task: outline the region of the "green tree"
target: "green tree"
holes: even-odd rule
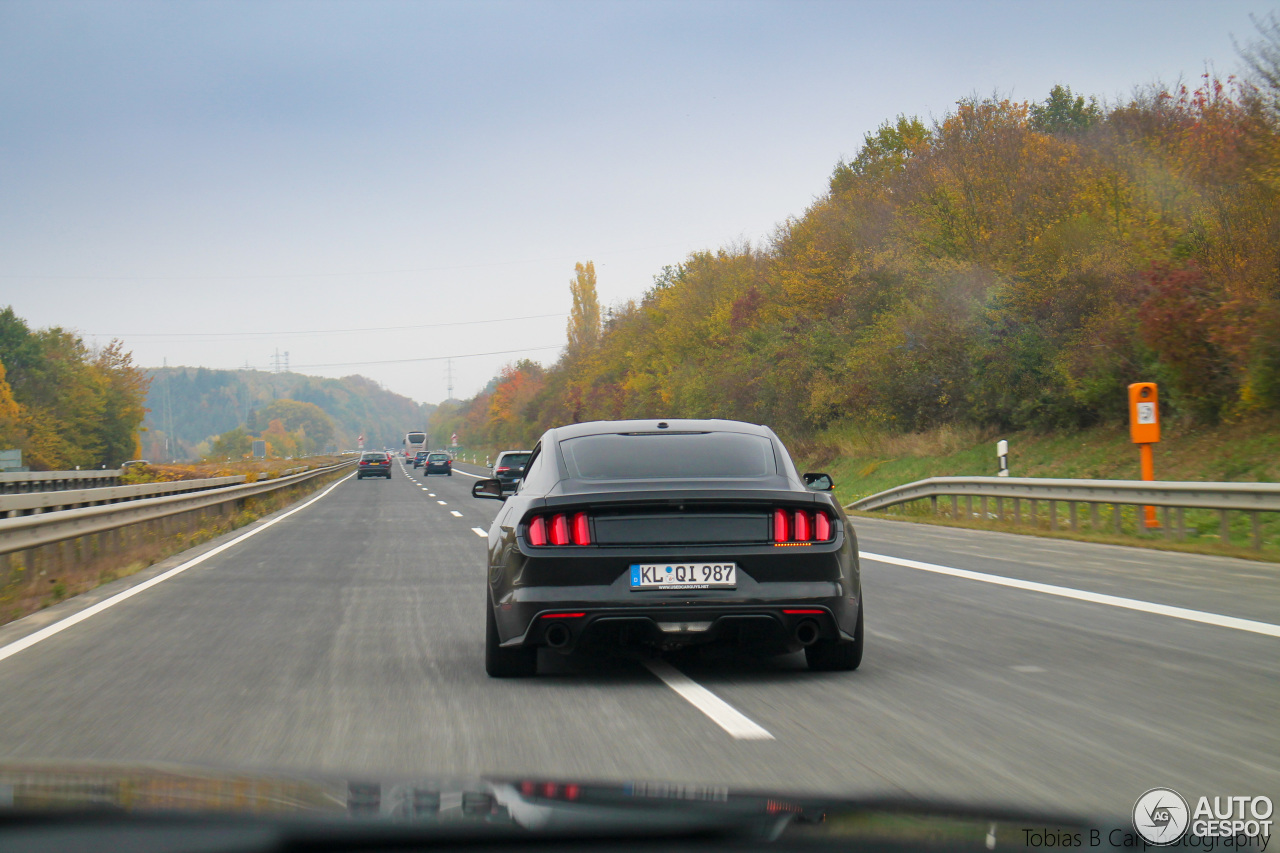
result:
[[[1086,130],[1098,122],[1102,117],[1102,110],[1095,99],[1091,98],[1086,104],[1084,96],[1074,94],[1069,86],[1055,85],[1050,91],[1049,97],[1043,102],[1030,105],[1030,122],[1033,129],[1045,133],[1059,133],[1078,132]]]
[[[1262,19],[1250,16],[1258,35],[1254,41],[1245,46],[1236,45],[1236,49],[1245,63],[1252,81],[1262,95],[1263,101],[1273,120],[1280,120],[1280,19],[1274,11]]]

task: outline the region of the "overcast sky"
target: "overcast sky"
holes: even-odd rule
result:
[[[269,368],[278,349],[296,371],[333,377],[359,372],[421,402],[446,397],[446,362],[451,355],[455,397],[471,396],[506,362],[524,356],[551,364],[564,340],[574,262],[594,260],[604,305],[640,296],[661,268],[699,250],[766,240],[780,221],[802,213],[822,191],[836,161],[856,155],[864,134],[900,113],[940,118],[961,96],[994,92],[1039,101],[1056,82],[1114,101],[1145,83],[1198,77],[1209,63],[1224,75],[1239,70],[1232,39],[1252,39],[1250,17],[1277,9],[1264,0],[1053,2],[494,2],[0,2],[0,299],[35,326],[63,325],[99,343],[121,336],[139,363]]]

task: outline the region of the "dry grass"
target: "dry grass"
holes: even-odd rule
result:
[[[177,464],[154,464],[130,466],[121,478],[124,484],[167,482],[228,476],[246,475],[252,483],[259,479],[269,479],[280,476],[283,471],[295,468],[312,468],[324,467],[342,461],[344,457],[334,456],[324,456],[299,459],[246,460],[226,462],[208,462]]]

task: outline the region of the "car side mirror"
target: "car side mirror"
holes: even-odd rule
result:
[[[472,497],[477,498],[504,500],[502,485],[500,481],[496,479],[482,479],[475,482],[472,487]]]
[[[807,488],[814,491],[826,492],[834,490],[834,483],[830,475],[823,473],[805,473],[802,477]]]

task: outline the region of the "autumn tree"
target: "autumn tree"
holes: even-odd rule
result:
[[[133,364],[131,353],[124,350],[122,342],[114,340],[96,354],[93,362],[102,382],[102,404],[103,420],[101,429],[104,457],[111,466],[141,455],[138,428],[146,414],[144,403],[150,382],[145,372]]]
[[[6,370],[4,364],[0,361],[0,450],[19,448],[25,444],[26,434],[22,427],[23,415],[22,409],[13,396],[11,388],[6,379]]]
[[[601,315],[596,286],[596,275],[593,262],[575,263],[575,276],[570,283],[572,302],[571,314],[568,322],[568,349],[571,356],[576,357],[593,348],[599,339],[601,324]]]
[[[138,429],[145,414],[146,379],[132,366],[130,356],[116,340],[95,355],[78,335],[57,327],[33,330],[9,307],[0,312],[0,362],[5,366],[7,382],[18,411],[19,424],[10,430],[30,467],[42,470],[115,466],[136,454]]]

